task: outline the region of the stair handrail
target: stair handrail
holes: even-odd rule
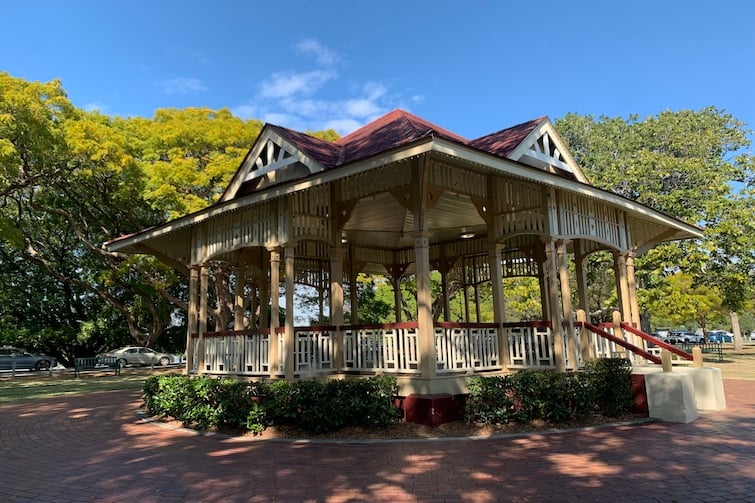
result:
[[[657,346],[667,350],[686,360],[692,361],[694,359],[692,355],[668,343],[643,332],[624,322],[620,322],[620,327],[625,330]]]
[[[661,364],[661,359],[658,357],[649,353],[641,348],[630,343],[588,322],[579,322],[576,324],[580,324],[585,328],[597,335],[607,339],[644,358],[656,364]]]

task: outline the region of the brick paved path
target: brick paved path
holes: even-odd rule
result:
[[[0,502],[198,502],[453,501],[476,502],[509,501],[651,501],[672,502],[755,501],[755,381],[726,381],[728,410],[707,414],[689,425],[657,423],[488,440],[457,440],[373,443],[303,443],[244,440],[198,434],[140,422],[133,413],[140,404],[138,391],[117,391],[41,400],[0,408]]]

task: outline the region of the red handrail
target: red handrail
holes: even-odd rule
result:
[[[693,356],[690,354],[677,348],[676,347],[641,331],[622,321],[620,325],[621,328],[630,332],[649,342],[650,342],[679,356],[689,361],[693,360]]]
[[[636,354],[637,354],[654,363],[659,364],[661,363],[661,359],[626,341],[589,323],[581,323],[584,327],[592,332],[613,342]]]

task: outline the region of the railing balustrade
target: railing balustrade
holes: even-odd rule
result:
[[[551,339],[551,331],[549,325],[544,322],[523,322],[519,323],[504,323],[504,329],[509,341],[510,368],[554,368],[555,364]]]
[[[375,372],[376,371],[400,373],[419,373],[418,340],[418,325],[415,321],[395,324],[346,326],[342,327],[344,335],[344,357],[346,370]]]
[[[293,363],[295,375],[323,375],[341,372],[420,374],[420,364],[418,346],[418,322],[405,322],[378,325],[316,326],[295,328]],[[499,329],[508,340],[509,365],[511,369],[556,367],[552,333],[549,322],[534,321],[501,324],[487,323],[459,323],[435,322],[434,326],[437,372],[442,375],[457,372],[501,370],[503,360],[499,346]],[[270,376],[269,354],[270,350],[270,329],[265,329],[205,333],[204,338],[204,362],[202,373],[259,376]],[[643,357],[625,349],[615,342],[592,332],[587,332],[588,342],[595,357],[628,357],[634,363],[647,363]],[[564,329],[564,345],[567,368],[581,367],[585,356],[579,343],[581,324],[575,324],[576,365],[569,361],[567,333]],[[279,363],[277,375],[285,375],[285,330],[281,327],[276,330]],[[189,350],[192,354],[190,373],[197,373],[200,360],[200,344],[196,334],[192,339]],[[343,368],[337,368],[334,359],[335,335],[340,330],[343,337]],[[606,323],[599,326],[602,331],[625,339],[630,336],[621,328],[617,334],[614,324]],[[640,349],[646,349],[647,343],[637,337]]]
[[[493,370],[501,368],[498,343],[498,325],[493,323],[456,323],[440,322],[434,324],[437,365],[437,373],[443,373],[472,370]]]

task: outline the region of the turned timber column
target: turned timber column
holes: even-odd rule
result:
[[[351,311],[350,316],[350,325],[359,325],[358,301],[357,278],[358,275],[357,266],[353,256],[353,246],[351,249],[349,265],[349,287]]]
[[[294,315],[295,271],[295,248],[291,246],[287,246],[284,253],[285,271],[285,298],[286,302],[285,323],[284,344],[284,362],[285,378],[292,381],[296,370],[295,366],[295,353],[296,339],[294,327]]]
[[[640,313],[639,310],[637,292],[637,287],[635,273],[634,259],[635,255],[631,252],[626,254],[626,262],[627,278],[629,301],[631,316],[631,322],[634,328],[641,329]]]
[[[330,303],[331,325],[335,326],[333,345],[333,362],[334,368],[340,370],[345,368],[344,345],[343,325],[344,321],[343,267],[344,249],[341,247],[335,247],[330,249]]]
[[[490,278],[493,298],[494,320],[497,326],[497,337],[499,352],[499,363],[505,371],[508,367],[510,362],[509,340],[502,323],[506,322],[505,303],[502,281],[503,277],[503,273],[500,253],[502,248],[501,244],[490,244],[488,247],[488,255],[490,271]]]
[[[629,291],[627,275],[626,253],[614,252],[615,271],[616,277],[617,290],[622,321],[627,323],[631,322],[631,313],[629,297]]]
[[[238,332],[244,329],[245,301],[245,297],[244,293],[246,284],[246,268],[241,258],[237,266],[236,275],[235,295],[234,306],[234,330]],[[242,335],[238,333],[235,336],[235,351],[234,351],[236,363],[231,370],[238,371],[244,368],[245,351],[244,350],[244,339]]]
[[[569,241],[560,239],[557,243],[557,256],[559,272],[559,278],[561,294],[561,301],[563,317],[567,324],[566,328],[567,342],[567,351],[569,367],[573,369],[578,368],[578,363],[576,339],[574,327],[574,314],[572,309],[571,294],[569,283],[569,278],[567,248]]]
[[[244,329],[245,301],[245,297],[244,293],[246,284],[246,267],[240,262],[237,267],[236,277],[234,311],[234,330],[238,331]]]
[[[198,329],[198,294],[199,272],[198,267],[191,267],[189,273],[188,311],[186,349],[186,366],[185,373],[190,375],[195,363],[195,357],[199,357],[195,353],[195,346],[193,342],[193,335],[197,333]]]
[[[200,271],[199,313],[198,328],[198,345],[199,351],[197,370],[197,374],[202,374],[206,371],[205,356],[205,341],[204,336],[207,331],[208,290],[209,278],[209,269],[206,265],[202,265]]]
[[[260,328],[267,327],[269,328],[270,324],[270,306],[271,300],[270,291],[270,278],[269,271],[267,272],[261,271],[260,277],[259,292],[260,299],[259,308],[259,314],[258,323]],[[269,255],[267,258],[269,264]]]
[[[583,319],[577,318],[577,321],[584,323],[590,322],[589,315],[589,306],[587,290],[588,288],[585,266],[587,259],[583,252],[581,241],[575,241],[575,270],[578,296],[579,302],[578,309],[582,311],[583,315]],[[583,360],[594,359],[595,355],[594,345],[591,344],[590,335],[583,326],[579,331],[579,338],[580,348]]]
[[[276,248],[269,250],[270,278],[270,283],[269,287],[270,293],[270,313],[269,360],[269,369],[271,378],[276,378],[279,371],[280,364],[279,355],[279,340],[277,330],[279,326],[279,300],[278,291],[280,276],[280,253]]]
[[[589,321],[589,312],[588,289],[587,276],[585,266],[588,257],[583,254],[581,243],[578,239],[574,244],[575,250],[575,255],[574,259],[576,280],[578,299],[578,309],[582,309],[587,314],[587,321]]]
[[[424,378],[432,379],[436,377],[437,371],[437,360],[432,311],[432,302],[430,278],[429,233],[425,232],[414,233],[415,247],[415,260],[417,287],[417,308],[418,332],[418,346],[421,374]]]
[[[258,275],[254,274],[251,277],[249,282],[250,288],[249,308],[250,310],[249,323],[248,325],[250,329],[255,329],[257,324],[257,316],[256,312],[258,307],[257,300]]]
[[[401,274],[391,274],[391,281],[394,293],[394,307],[396,323],[400,323],[402,320],[402,296],[400,288],[401,282]]]
[[[548,317],[552,325],[553,347],[554,362],[556,371],[561,372],[565,371],[565,361],[564,338],[561,315],[559,311],[559,297],[557,272],[558,270],[555,243],[553,239],[545,239],[545,268],[546,275],[545,282],[547,286],[549,312]]]

